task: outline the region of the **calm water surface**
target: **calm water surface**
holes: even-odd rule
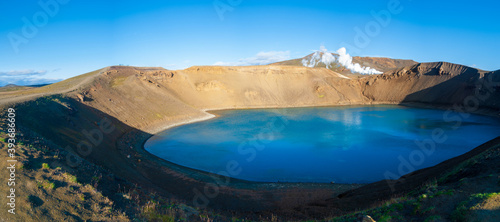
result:
[[[415,170],[435,165],[445,160],[462,154],[500,135],[500,120],[491,117],[450,112],[439,110],[410,108],[402,106],[348,106],[340,107],[238,110],[216,111],[220,117],[206,121],[176,127],[165,131],[154,136],[146,142],[145,147],[149,152],[168,161],[184,166],[205,171],[227,175],[244,180],[268,182],[325,182],[346,183],[367,183],[389,178],[393,179]]]

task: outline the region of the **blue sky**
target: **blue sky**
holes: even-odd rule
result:
[[[0,1],[0,86],[9,83],[32,84],[68,78],[107,66],[121,64],[139,66],[160,66],[169,69],[180,69],[195,65],[248,65],[302,57],[323,45],[332,52],[343,46],[352,56],[380,56],[415,60],[419,62],[446,61],[472,66],[487,70],[500,70],[500,20],[497,15],[500,3],[493,1],[420,1],[412,0],[352,1],[310,1],[279,0],[271,1],[251,0],[149,1],[41,0],[49,5],[48,9],[35,1]],[[374,13],[391,17],[374,16]]]

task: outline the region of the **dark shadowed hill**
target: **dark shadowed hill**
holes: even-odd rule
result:
[[[437,62],[435,63],[423,63],[398,69],[381,75],[370,76],[359,81],[365,82],[363,95],[375,101],[399,102],[415,102],[439,105],[448,105],[473,106],[496,109],[500,108],[500,77],[497,72],[488,72],[461,65],[443,62]]]

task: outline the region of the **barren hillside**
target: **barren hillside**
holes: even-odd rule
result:
[[[383,101],[400,103],[403,102],[414,102],[438,105],[455,105],[465,106],[467,101],[477,103],[476,108],[489,108],[498,110],[500,107],[499,89],[500,83],[500,76],[492,72],[488,72],[456,64],[441,62],[431,63],[419,64],[403,68],[377,76],[371,76],[360,80],[363,86],[363,94],[367,97],[374,101]]]

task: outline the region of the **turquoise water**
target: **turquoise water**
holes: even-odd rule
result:
[[[147,151],[161,158],[183,166],[251,181],[272,182],[324,182],[347,183],[367,183],[386,179],[393,179],[415,170],[435,165],[443,161],[462,154],[500,135],[500,122],[497,118],[438,110],[410,108],[402,106],[348,106],[338,107],[237,110],[220,111],[216,112],[220,117],[205,121],[172,128],[156,135],[146,142],[145,147]]]

